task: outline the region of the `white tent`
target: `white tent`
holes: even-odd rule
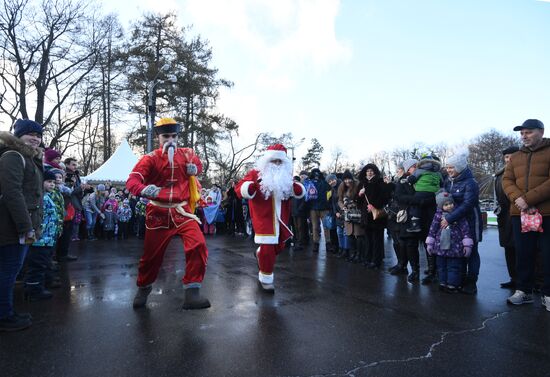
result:
[[[96,171],[81,179],[89,183],[110,181],[114,183],[117,182],[126,182],[127,179],[130,173],[138,161],[138,157],[133,152],[128,142],[124,139],[111,157],[100,166]]]

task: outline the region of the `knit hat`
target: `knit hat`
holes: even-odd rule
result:
[[[61,156],[61,154],[57,151],[56,150],[51,148],[47,148],[44,153],[45,160],[47,161],[51,161],[55,159],[56,158],[60,158]]]
[[[106,189],[105,185],[101,183],[102,184],[98,184],[97,186],[97,190],[100,191],[105,191]]]
[[[54,173],[50,170],[46,170],[43,175],[43,179],[44,181],[51,180],[55,181],[56,179],[56,177]]]
[[[418,160],[414,159],[409,159],[404,161],[403,160],[402,166],[405,172],[409,172],[408,171],[412,166],[417,164],[418,162]]]
[[[502,151],[502,155],[506,155],[515,153],[515,152],[519,151],[519,147],[517,146],[510,146]]]
[[[18,119],[14,124],[14,135],[19,138],[24,135],[32,133],[36,133],[42,135],[43,131],[42,126],[38,123],[34,121],[27,119]]]
[[[47,170],[51,172],[51,173],[55,175],[60,174],[62,177],[65,173],[62,169],[52,168],[53,169],[49,169]]]
[[[293,180],[297,182],[301,182],[301,180],[300,176],[295,176],[294,175]]]
[[[343,174],[342,179],[344,180],[349,179],[353,180],[354,179],[353,175],[350,170],[345,170],[345,172]]]
[[[460,152],[452,156],[447,159],[447,166],[453,166],[456,172],[460,173],[464,170],[465,170],[468,164],[468,153],[464,152]]]
[[[337,180],[337,176],[334,174],[329,174],[328,176],[327,174],[326,181],[327,183],[333,180]]]
[[[441,209],[445,204],[450,203],[455,203],[451,194],[443,190],[440,190],[436,195],[436,201],[437,207]]]

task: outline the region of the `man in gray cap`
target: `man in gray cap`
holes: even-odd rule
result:
[[[503,188],[511,203],[510,211],[517,256],[516,260],[517,280],[515,293],[507,299],[510,304],[519,305],[533,302],[532,294],[534,283],[534,267],[538,244],[543,254],[543,265],[544,283],[542,289],[542,305],[550,312],[550,149],[550,139],[544,137],[544,124],[538,119],[528,119],[522,125],[515,127],[513,131],[519,131],[523,145],[520,150],[512,155],[503,175]],[[532,215],[537,212],[542,215],[542,231],[522,231],[522,223],[521,214]]]

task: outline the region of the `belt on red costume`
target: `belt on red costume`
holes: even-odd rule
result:
[[[168,204],[152,200],[148,202],[155,206],[157,206],[163,208],[175,208],[176,212],[185,217],[191,218],[192,219],[196,221],[200,224],[202,224],[199,218],[194,214],[185,211],[184,206],[188,204],[187,200],[180,203],[178,203]]]

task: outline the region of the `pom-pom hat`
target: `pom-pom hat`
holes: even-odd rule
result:
[[[450,203],[454,203],[454,201],[452,195],[446,191],[442,190],[436,194],[436,203],[438,208],[442,208],[443,206],[444,205]]]

